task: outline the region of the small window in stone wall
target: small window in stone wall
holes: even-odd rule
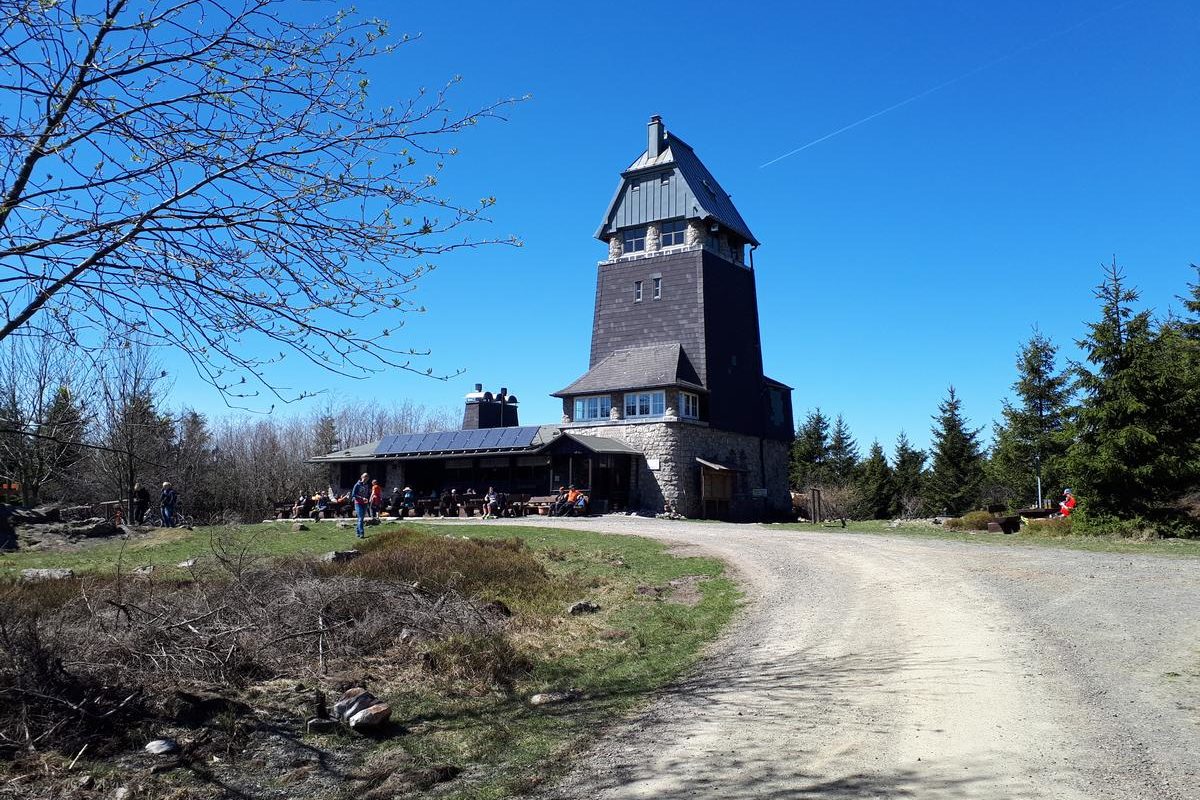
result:
[[[689,392],[680,392],[679,397],[679,402],[680,406],[679,411],[681,417],[691,419],[698,419],[699,415],[699,399],[697,395]]]
[[[644,251],[646,246],[646,232],[645,228],[637,228],[624,231],[623,235],[624,253],[628,254],[630,253]]]
[[[573,420],[577,422],[582,421],[605,420],[609,418],[611,411],[611,396],[605,396],[577,397],[574,402],[574,415]]]
[[[641,302],[643,298],[643,281],[634,281],[634,302]]]
[[[661,247],[666,247],[682,245],[686,243],[686,223],[680,219],[680,221],[666,222],[662,224],[660,241]]]

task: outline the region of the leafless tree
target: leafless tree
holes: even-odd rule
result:
[[[377,108],[368,97],[367,67],[394,54],[384,22],[344,13],[313,21],[297,20],[296,5],[282,0],[119,0],[8,0],[0,6],[0,290],[0,340],[16,335],[53,338],[73,348],[96,348],[113,339],[179,347],[200,375],[238,403],[264,388],[282,399],[305,395],[271,380],[270,365],[291,353],[337,373],[360,375],[389,366],[429,373],[412,362],[423,352],[391,343],[407,312],[416,309],[410,290],[438,254],[482,243],[456,230],[483,217],[493,198],[468,207],[441,195],[437,182],[454,135],[503,109],[510,100],[463,113],[451,112],[444,87]]]

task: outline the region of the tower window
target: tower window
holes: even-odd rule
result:
[[[661,244],[662,247],[676,246],[685,244],[686,238],[686,224],[684,220],[662,223]]]
[[[680,417],[696,420],[699,416],[699,404],[697,395],[689,392],[679,392]]]
[[[637,228],[624,231],[623,235],[624,253],[628,254],[645,250],[646,232],[644,228]]]
[[[575,399],[574,404],[574,422],[609,419],[611,409],[611,398],[605,395],[601,396],[581,397]]]
[[[643,281],[634,281],[634,302],[641,302],[643,298]]]
[[[665,410],[665,394],[662,390],[652,392],[629,393],[625,395],[625,418],[648,417],[662,417]]]
[[[653,280],[652,298],[656,300],[661,299],[662,277],[655,277]]]

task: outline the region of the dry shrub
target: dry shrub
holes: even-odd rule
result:
[[[996,517],[986,511],[973,511],[956,518],[948,519],[943,522],[944,527],[951,530],[962,530],[987,531],[989,523],[997,521]]]
[[[1072,517],[1057,517],[1031,520],[1025,525],[1025,533],[1047,536],[1068,536],[1072,534]]]
[[[352,575],[389,580],[412,581],[424,586],[453,587],[466,594],[499,594],[510,598],[537,597],[550,589],[550,577],[544,568],[519,539],[485,540],[427,536],[400,527],[369,538],[361,547],[363,555],[342,569]]]
[[[528,673],[531,668],[531,662],[516,649],[509,638],[499,633],[482,635],[465,635],[453,636],[434,643],[426,652],[424,659],[427,670],[439,680],[458,689],[478,693],[496,688],[511,689],[514,681]]]

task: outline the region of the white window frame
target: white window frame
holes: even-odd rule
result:
[[[597,396],[586,396],[576,397],[574,401],[574,421],[592,421],[609,419],[611,414],[611,395],[599,395]]]
[[[681,391],[679,394],[679,413],[682,418],[695,419],[699,419],[699,399],[697,394]]]
[[[665,392],[661,390],[655,391],[635,392],[626,393],[624,397],[624,410],[626,419],[651,418],[663,417],[665,413]]]
[[[654,277],[652,280],[652,299],[657,300],[661,299],[662,291],[662,277]]]
[[[686,221],[680,220],[675,221],[661,223],[660,246],[663,247],[677,246],[686,244],[686,236],[687,228]]]
[[[638,303],[642,302],[643,296],[643,281],[639,280],[634,282],[634,302]]]
[[[646,228],[637,228],[623,231],[622,239],[623,245],[623,252],[626,254],[637,252],[644,252],[646,249]]]

